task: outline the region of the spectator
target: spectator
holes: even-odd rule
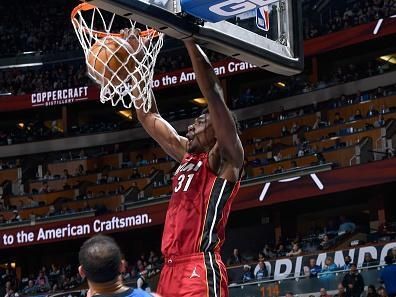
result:
[[[298,243],[294,243],[292,247],[292,249],[288,254],[287,252],[286,256],[291,257],[298,256],[302,254],[302,250],[299,244]]]
[[[253,274],[256,275],[257,271],[260,269],[259,262],[264,262],[265,260],[264,254],[261,252],[259,252],[258,255],[258,263],[255,268]]]
[[[31,208],[37,207],[39,206],[39,202],[33,199],[33,198],[30,194],[28,197],[28,202],[26,203],[26,207]]]
[[[10,222],[18,222],[22,221],[22,220],[19,214],[18,210],[13,210],[13,214],[9,221]]]
[[[42,184],[42,186],[39,191],[40,194],[47,193],[51,192],[51,189],[50,189],[47,181],[44,181]]]
[[[325,288],[321,288],[320,291],[320,297],[332,297],[332,296],[328,294]]]
[[[132,171],[132,173],[130,177],[132,179],[136,179],[141,178],[141,174],[139,172],[137,168],[134,168]]]
[[[263,256],[269,259],[273,257],[273,254],[268,244],[265,244],[264,249],[263,247],[262,253],[265,255]]]
[[[147,272],[147,270],[142,270],[144,271],[140,272],[137,280],[137,287],[138,289],[142,289],[144,291],[149,288],[149,286],[146,280]]]
[[[322,270],[322,274],[320,275],[333,275],[333,272],[338,270],[338,268],[334,261],[333,257],[330,257],[330,256],[326,258],[325,263],[325,264]]]
[[[390,252],[390,256],[392,257],[393,261],[393,263],[396,263],[396,248],[392,248],[392,250]]]
[[[37,289],[35,285],[33,280],[29,280],[28,283],[23,290],[23,294],[26,295],[33,295],[37,293]]]
[[[44,180],[48,180],[53,179],[53,176],[52,176],[50,171],[48,169],[43,177]]]
[[[65,169],[64,168],[62,177],[63,179],[67,179],[71,177],[72,177],[69,173],[67,169]]]
[[[49,291],[50,287],[49,280],[48,282],[48,277],[45,275],[43,271],[40,271],[39,275],[36,280],[35,285],[37,287],[37,291],[40,292],[45,292]]]
[[[365,253],[364,260],[362,264],[363,267],[369,267],[375,265],[379,264],[378,263],[377,261],[373,259],[371,253]]]
[[[339,283],[337,287],[337,294],[334,295],[334,297],[346,297],[345,288],[342,283]]]
[[[339,235],[347,233],[354,233],[356,229],[356,225],[344,216],[341,216],[340,219],[340,224],[338,232]]]
[[[228,266],[233,265],[239,265],[243,262],[241,257],[237,248],[235,248],[231,257],[227,260],[227,264]]]
[[[335,117],[333,123],[335,125],[342,124],[344,123],[344,119],[341,117],[339,112],[336,112]]]
[[[84,170],[84,166],[81,164],[80,164],[77,169],[76,172],[75,176],[84,176],[86,175],[86,171]]]
[[[290,133],[293,134],[297,133],[297,132],[299,128],[297,124],[295,123],[297,122],[293,122],[292,126],[290,130]]]
[[[387,293],[385,288],[381,286],[381,287],[378,288],[377,291],[379,297],[389,297]]]
[[[378,110],[376,110],[373,104],[371,104],[369,109],[367,113],[367,117],[377,116],[379,114]]]
[[[353,116],[353,120],[361,120],[363,118],[361,113],[360,109],[358,109],[355,111],[355,115]]]
[[[143,158],[143,155],[139,154],[136,157],[136,166],[143,166],[148,164],[148,161]]]
[[[360,273],[358,272],[357,267],[355,263],[351,263],[351,267],[349,273],[344,276],[343,281],[343,285],[346,289],[346,297],[360,297],[362,293],[364,290],[364,280]]]
[[[284,124],[281,129],[281,135],[282,137],[286,136],[290,134],[286,126]]]
[[[287,252],[283,244],[279,244],[278,248],[275,252],[277,258],[285,257],[287,253]]]
[[[321,117],[322,116],[318,115],[314,124],[312,128],[314,130],[315,130],[321,127]]]
[[[384,116],[381,114],[379,115],[378,116],[376,120],[373,124],[374,127],[377,128],[383,127],[385,124]]]
[[[276,154],[273,158],[275,162],[279,162],[282,161],[282,155],[280,151],[279,150],[278,154]]]
[[[369,285],[368,288],[366,297],[378,297],[378,294],[374,285]]]
[[[243,268],[242,282],[249,282],[253,280],[254,279],[251,271],[251,267],[248,265],[244,265]]]
[[[262,280],[268,277],[268,272],[264,262],[262,261],[261,261],[257,264],[259,265],[259,269],[255,274],[255,279],[258,280]]]
[[[345,256],[344,259],[345,264],[342,266],[342,270],[346,270],[344,271],[348,270],[349,272],[350,268],[350,264],[352,263],[352,260],[350,256]]]
[[[322,268],[318,265],[316,264],[316,260],[315,258],[311,258],[309,261],[309,277],[312,278],[316,278],[318,275],[322,270]]]
[[[331,244],[331,243],[327,234],[326,233],[323,237],[321,242],[320,243],[320,249],[325,250],[329,248]]]
[[[396,295],[396,263],[393,263],[393,261],[392,257],[386,255],[385,259],[385,263],[386,265],[381,272],[380,277],[381,283],[385,284],[386,291],[389,297],[395,297]]]
[[[259,142],[255,142],[254,145],[254,154],[259,154],[263,152],[263,147],[261,141]]]

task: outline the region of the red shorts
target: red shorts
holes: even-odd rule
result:
[[[199,253],[189,255],[167,258],[165,260],[165,264],[162,270],[157,290],[157,293],[162,297],[228,297],[228,281],[226,268],[221,259],[220,255],[216,253]]]

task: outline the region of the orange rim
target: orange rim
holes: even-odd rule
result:
[[[71,21],[77,25],[77,26],[81,26],[75,17],[79,11],[87,11],[95,9],[97,7],[88,3],[81,3],[74,8],[71,13]],[[86,28],[82,28],[86,31],[96,35],[101,38],[108,36],[121,37],[123,36],[119,33],[107,33],[102,31],[92,30]],[[151,37],[157,37],[159,36],[159,32],[154,29],[147,29],[149,30],[141,31],[139,35],[141,37],[153,36]]]

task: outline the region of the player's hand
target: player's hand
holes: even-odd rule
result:
[[[149,39],[144,37],[140,37],[141,30],[137,28],[125,28],[120,31],[122,38],[126,40],[131,46],[134,51],[133,53],[135,57],[138,61],[141,61],[144,57],[145,53],[145,49],[147,48],[150,41]]]

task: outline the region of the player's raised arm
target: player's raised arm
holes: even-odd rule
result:
[[[182,160],[187,148],[187,139],[179,135],[175,129],[165,120],[161,116],[158,111],[155,99],[154,94],[152,94],[152,106],[150,110],[146,113],[141,109],[136,109],[137,117],[143,127],[146,131],[164,150],[164,151],[174,159],[179,162]]]
[[[216,142],[221,154],[221,158],[230,163],[236,168],[241,168],[243,164],[243,150],[241,142],[239,138],[237,128],[234,120],[224,100],[224,94],[220,82],[215,73],[207,57],[200,47],[192,40],[186,40],[185,44],[192,62],[193,68],[196,75],[196,80],[203,95],[208,101],[208,107],[211,121],[216,137]]]

